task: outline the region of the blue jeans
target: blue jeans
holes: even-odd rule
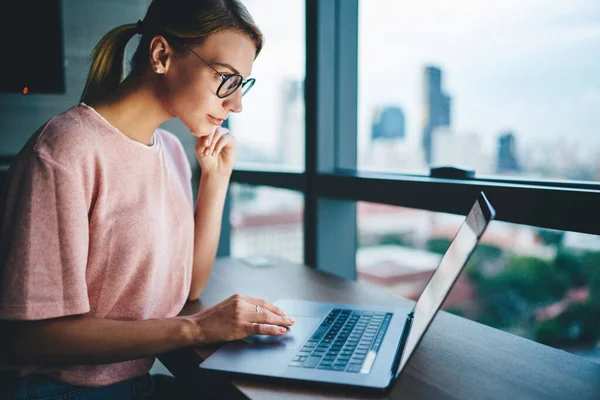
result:
[[[181,398],[184,389],[174,378],[164,375],[152,375],[148,374],[104,387],[88,387],[78,386],[62,383],[40,374],[32,374],[22,378],[12,377],[5,373],[0,373],[0,399],[5,400],[87,400],[106,399],[117,400],[124,399],[147,400],[154,399]]]

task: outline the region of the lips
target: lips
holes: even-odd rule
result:
[[[211,124],[218,126],[221,126],[224,120],[225,119],[222,119],[216,118],[210,115],[207,115],[207,118]]]

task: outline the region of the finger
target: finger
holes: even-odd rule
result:
[[[204,144],[203,144],[206,139],[207,138],[197,138],[195,146],[195,149],[196,153],[200,155],[203,154],[205,148]]]
[[[216,133],[219,130],[215,130],[214,132],[209,135],[201,139],[201,144],[203,148],[200,154],[205,155],[207,155],[211,153],[207,151],[210,146],[214,141],[214,137]]]
[[[243,295],[240,295],[241,298],[247,302],[252,304],[254,305],[258,305],[271,311],[276,314],[282,316],[286,316],[285,312],[276,306],[271,304],[267,302],[263,299],[256,298]]]
[[[223,148],[228,144],[233,141],[232,140],[230,135],[223,135],[218,141],[215,145],[214,149],[211,154],[215,156],[220,153]]]
[[[219,141],[225,136],[222,132],[218,131],[214,134],[211,143],[208,149],[208,154],[210,155],[214,155],[214,151]]]
[[[255,324],[248,324],[247,327],[248,334],[271,335],[282,335],[287,332],[287,328],[271,325],[257,323]]]
[[[293,318],[283,317],[278,315],[274,313],[269,310],[263,308],[259,313],[254,312],[251,318],[251,322],[274,325],[278,325],[283,327],[287,327],[293,325],[295,321]]]
[[[215,135],[219,132],[219,129],[217,127],[211,134],[207,136],[204,143],[206,147],[210,146],[211,144],[214,140]]]

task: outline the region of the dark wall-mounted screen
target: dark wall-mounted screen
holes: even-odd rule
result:
[[[0,92],[7,92],[48,93],[65,93],[64,51],[62,25],[61,0],[11,0],[3,3],[0,13],[0,36],[2,40],[2,61],[0,61]]]

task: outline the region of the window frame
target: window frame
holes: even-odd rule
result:
[[[356,201],[373,202],[438,212],[465,215],[480,191],[484,191],[497,211],[497,220],[536,227],[600,235],[600,218],[594,213],[600,201],[600,183],[575,181],[530,180],[525,178],[479,177],[468,179],[446,179],[420,175],[357,171],[358,12],[360,0],[306,0],[306,71],[305,98],[306,120],[306,163],[304,172],[254,165],[236,166],[230,181],[238,183],[269,186],[302,192],[305,198],[304,221],[304,262],[309,266],[350,279],[356,279],[357,220]],[[221,242],[229,244],[230,229],[222,229]],[[229,210],[224,213],[224,226],[229,226]],[[219,251],[219,256],[229,255],[228,251]]]

